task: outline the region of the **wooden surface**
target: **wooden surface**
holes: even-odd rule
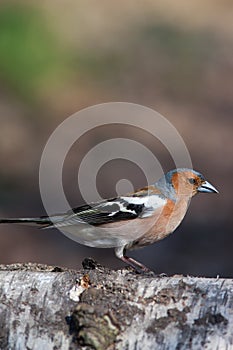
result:
[[[233,349],[233,279],[217,279],[178,276],[168,277],[156,277],[152,275],[145,276],[137,275],[126,269],[115,271],[111,271],[95,265],[90,261],[86,261],[85,268],[81,271],[64,270],[59,268],[34,264],[28,264],[0,265],[0,349],[34,350],[79,349],[125,349],[130,350],[169,349]]]

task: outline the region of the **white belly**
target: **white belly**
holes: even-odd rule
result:
[[[103,248],[111,248],[126,245],[137,239],[145,234],[150,229],[152,224],[150,219],[136,219],[124,221],[98,226],[94,226],[87,224],[82,224],[68,225],[64,227],[59,227],[57,228],[69,238],[81,244],[92,247]],[[148,225],[145,225],[145,220],[148,221]]]

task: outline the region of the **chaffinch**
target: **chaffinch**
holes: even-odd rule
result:
[[[218,193],[217,189],[205,180],[204,176],[198,172],[190,169],[181,168],[170,171],[155,183],[136,192],[90,204],[78,207],[64,214],[59,214],[52,216],[44,216],[36,218],[20,218],[0,219],[0,223],[10,223],[33,224],[37,225],[43,228],[52,228],[56,227],[72,238],[85,245],[100,248],[115,248],[115,256],[120,259],[138,271],[150,271],[147,267],[134,259],[125,255],[126,250],[138,248],[154,243],[164,238],[173,232],[179,226],[185,215],[191,198],[199,192],[204,192],[209,193],[213,192]]]

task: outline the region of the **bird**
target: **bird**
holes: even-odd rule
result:
[[[38,226],[43,229],[57,228],[69,236],[76,238],[78,242],[87,246],[99,248],[115,248],[115,256],[133,268],[137,272],[141,273],[150,271],[150,269],[138,261],[126,255],[126,251],[147,246],[163,239],[175,231],[182,221],[187,211],[191,198],[200,192],[209,193],[219,193],[217,189],[209,182],[205,179],[203,175],[197,171],[185,168],[177,168],[166,173],[156,182],[148,186],[127,194],[109,199],[105,199],[95,203],[86,204],[72,209],[65,213],[56,214],[49,216],[42,216],[34,218],[4,218],[0,219],[0,224],[6,223],[31,224]]]

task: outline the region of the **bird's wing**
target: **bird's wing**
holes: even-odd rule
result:
[[[166,203],[166,199],[161,196],[157,194],[152,195],[140,194],[139,196],[131,195],[114,198],[100,202],[75,208],[64,215],[51,217],[53,224],[48,226],[63,227],[73,225],[81,224],[85,223],[96,226],[120,221],[125,220],[131,220],[137,218],[143,218],[148,217],[152,215],[156,209],[163,207]]]
[[[119,197],[100,202],[75,208],[62,216],[57,215],[51,218],[56,227],[62,227],[66,226],[86,223],[95,226],[109,223],[118,221],[125,220],[133,219],[139,216],[142,211],[143,211],[144,205],[143,203],[137,204],[132,203]]]

